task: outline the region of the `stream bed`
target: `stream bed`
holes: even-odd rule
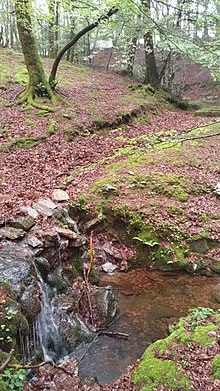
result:
[[[74,351],[72,355],[80,361],[80,377],[84,380],[92,379],[96,381],[100,384],[108,383],[118,378],[127,366],[133,364],[142,354],[148,345],[156,340],[166,337],[169,333],[169,327],[181,317],[186,315],[188,310],[195,307],[204,307],[219,308],[220,296],[220,280],[219,276],[196,276],[185,273],[165,273],[140,269],[136,269],[125,273],[118,273],[109,276],[103,275],[100,281],[100,286],[113,285],[119,304],[119,315],[113,323],[108,329],[108,331],[130,334],[128,339],[99,335],[92,344],[81,344]]]

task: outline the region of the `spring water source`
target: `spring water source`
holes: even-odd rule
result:
[[[79,361],[79,374],[82,380],[92,378],[102,385],[118,378],[128,365],[132,364],[139,358],[150,343],[167,336],[169,332],[169,326],[187,313],[190,308],[201,306],[215,308],[219,308],[219,301],[215,298],[220,296],[220,278],[216,276],[209,277],[203,276],[195,276],[184,273],[165,273],[140,269],[136,269],[126,273],[117,273],[111,276],[101,276],[100,286],[113,285],[119,304],[119,315],[109,327],[107,331],[126,333],[130,335],[128,339],[115,338],[99,334],[93,343],[83,342],[71,351],[66,346],[60,335],[54,315],[60,310],[54,306],[56,292],[47,286],[43,280],[39,278],[42,291],[42,310],[33,324],[29,338],[21,341],[21,348],[26,361],[30,360],[33,354],[41,350],[44,360],[50,359],[62,361],[68,352],[70,357],[74,356]],[[64,316],[63,321],[69,321]]]

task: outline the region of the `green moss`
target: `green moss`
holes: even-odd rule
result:
[[[16,70],[16,72],[14,76],[14,82],[17,84],[27,85],[29,80],[28,73],[27,69],[23,66],[18,66]]]
[[[44,140],[46,139],[46,136],[42,136],[40,137],[20,137],[14,140],[10,143],[8,147],[11,149],[14,147],[16,147],[24,149],[28,149],[32,148],[36,146]]]
[[[50,125],[48,130],[48,134],[51,135],[55,134],[56,133],[58,129],[57,122],[53,120],[51,122],[50,120]]]
[[[173,361],[169,360],[162,360],[155,357],[155,351],[162,341],[158,341],[149,347],[146,351],[142,357],[141,363],[138,368],[134,371],[133,380],[134,384],[137,384],[141,386],[140,391],[153,391],[157,387],[163,385],[172,389],[173,390],[177,390],[181,388],[183,390],[190,390],[190,381],[176,366]]]
[[[214,342],[212,341],[217,341],[218,338],[216,337],[214,338],[209,336],[208,333],[212,331],[216,332],[218,331],[218,327],[212,323],[209,322],[206,326],[200,326],[196,327],[192,337],[192,340],[201,345],[207,346],[207,347],[211,345]]]
[[[216,379],[220,380],[220,355],[218,355],[213,359],[212,364],[212,372],[214,379]]]

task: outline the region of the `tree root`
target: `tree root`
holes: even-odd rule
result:
[[[20,98],[17,104],[22,104],[26,103],[28,106],[32,107],[49,112],[55,112],[55,108],[49,106],[43,105],[36,101],[35,98],[37,98],[37,96],[32,87],[29,87],[28,89],[23,92],[20,96]],[[55,106],[57,103],[57,99],[55,95],[50,91],[48,91],[48,97],[53,105]]]

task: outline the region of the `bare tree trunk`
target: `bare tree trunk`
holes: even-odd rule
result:
[[[55,58],[55,0],[49,0],[48,9],[49,7],[49,20],[48,39],[48,45],[49,43],[48,52],[49,58]]]
[[[30,104],[37,107],[38,106],[34,100],[36,96],[46,96],[54,103],[56,101],[52,90],[46,78],[40,56],[39,55],[34,35],[33,33],[31,21],[30,6],[29,0],[15,0],[15,10],[16,14],[18,31],[21,44],[29,77],[29,84],[27,89],[21,96],[20,103],[28,102]]]
[[[151,32],[147,31],[144,35],[144,40],[145,60],[145,74],[144,83],[147,84],[158,85],[159,81],[158,73],[157,68],[154,51],[153,36]],[[142,5],[146,14],[150,15],[150,0],[142,0]]]

